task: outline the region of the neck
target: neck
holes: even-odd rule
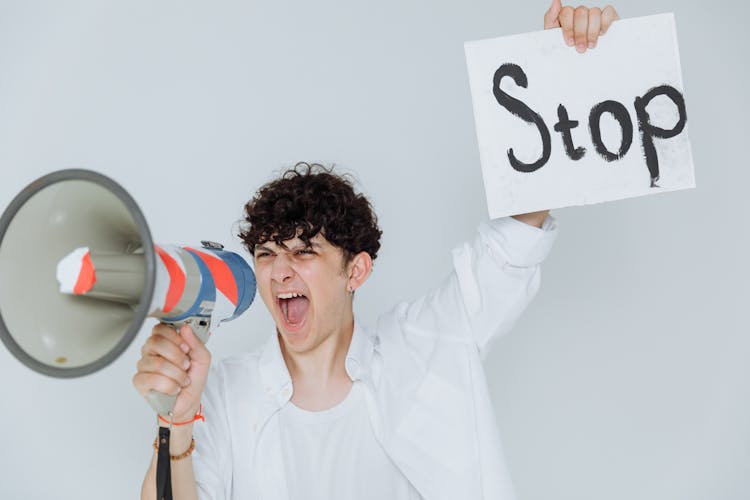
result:
[[[349,316],[338,329],[330,334],[319,344],[309,351],[298,353],[287,349],[282,336],[278,334],[282,353],[285,363],[295,386],[301,384],[322,389],[338,381],[348,380],[348,375],[345,368],[345,362],[353,334],[354,323],[353,316]]]

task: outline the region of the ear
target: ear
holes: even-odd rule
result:
[[[372,268],[372,259],[368,252],[362,251],[354,256],[347,266],[347,274],[348,278],[347,285],[347,290],[353,292],[363,284],[369,278]]]

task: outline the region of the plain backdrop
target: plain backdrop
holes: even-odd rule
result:
[[[147,216],[155,241],[192,243],[208,237],[240,251],[232,226],[241,216],[243,203],[280,169],[300,160],[329,162],[354,175],[375,206],[384,234],[373,277],[356,296],[356,316],[366,325],[400,300],[413,299],[440,281],[450,269],[450,249],[473,235],[478,223],[487,218],[462,42],[541,29],[546,2],[472,1],[209,1],[187,0],[69,1],[1,0],[0,9],[0,204],[3,208],[29,181],[54,170],[70,167],[90,168],[115,178],[131,193]],[[525,500],[740,500],[750,498],[750,347],[748,327],[750,256],[747,147],[749,8],[745,1],[632,0],[615,5],[623,18],[673,11],[676,17],[698,189],[554,212],[561,229],[555,248],[544,266],[541,292],[511,333],[494,343],[485,367],[518,496]],[[155,434],[154,415],[130,384],[140,349],[152,325],[148,324],[123,356],[101,372],[75,380],[52,379],[28,370],[0,346],[0,499],[126,499],[137,498]],[[260,300],[240,319],[221,327],[209,345],[216,359],[259,345],[274,329]]]

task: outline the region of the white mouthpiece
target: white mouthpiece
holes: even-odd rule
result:
[[[89,249],[88,247],[82,247],[76,249],[58,262],[56,276],[60,286],[60,292],[68,294],[80,295],[85,293],[91,289],[96,279],[95,277],[93,264],[91,263]]]

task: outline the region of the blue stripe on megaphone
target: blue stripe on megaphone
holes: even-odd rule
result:
[[[225,262],[231,271],[235,280],[238,296],[236,308],[232,316],[228,318],[221,319],[221,322],[230,321],[236,318],[249,308],[253,301],[256,293],[256,281],[254,273],[252,269],[244,258],[233,252],[222,250],[209,249],[214,254]]]

